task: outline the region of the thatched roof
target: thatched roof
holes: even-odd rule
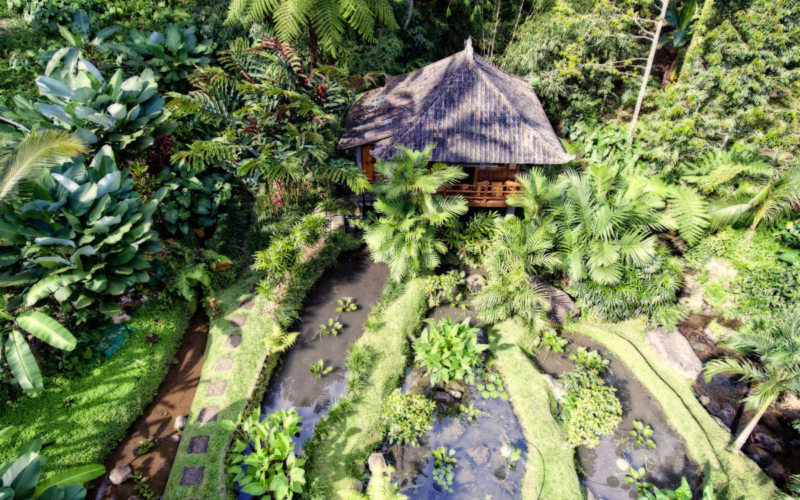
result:
[[[350,109],[345,124],[345,131],[337,147],[344,149],[366,144],[377,144],[372,153],[376,158],[388,158],[397,155],[396,144],[420,150],[434,140],[437,144],[430,160],[457,163],[488,164],[516,163],[525,164],[563,164],[573,159],[563,149],[531,85],[524,79],[508,74],[473,52],[471,41],[467,40],[463,51],[410,73],[388,77],[385,86],[362,94]]]

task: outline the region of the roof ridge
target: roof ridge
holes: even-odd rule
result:
[[[555,149],[550,143],[548,139],[538,130],[538,123],[531,123],[525,115],[517,110],[513,104],[509,100],[504,91],[497,87],[497,86],[482,70],[477,72],[479,73],[481,78],[489,84],[502,98],[508,107],[524,120],[531,129],[542,139],[541,142],[544,146],[548,148],[550,152],[559,155],[568,156],[562,147],[560,151]],[[485,63],[486,61],[482,57],[481,58]],[[555,140],[558,140],[557,135]],[[501,71],[504,74],[508,74],[506,73]],[[545,114],[545,118],[548,119]]]
[[[436,102],[445,94],[445,90],[453,86],[454,77],[461,72],[475,67],[473,64],[463,64],[450,74],[444,81],[445,85],[438,85],[433,89],[425,103],[420,108],[415,117],[407,122],[407,126],[391,136],[390,141],[384,146],[375,150],[375,154],[380,155],[394,148],[400,137],[417,125],[423,114]],[[448,57],[454,57],[463,53],[463,51]]]

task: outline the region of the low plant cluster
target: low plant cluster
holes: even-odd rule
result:
[[[423,394],[405,394],[396,389],[384,401],[382,407],[381,418],[387,436],[390,442],[398,442],[405,444],[416,445],[419,438],[432,427],[432,418],[436,403],[427,399]]]
[[[477,338],[478,328],[470,327],[470,318],[465,319],[462,323],[453,323],[449,317],[438,322],[431,319],[427,320],[428,326],[419,337],[413,341],[416,362],[425,369],[432,386],[442,382],[446,384],[452,381],[466,381],[470,383],[474,382],[476,368],[480,363],[480,354],[490,346],[483,344],[479,344]]]

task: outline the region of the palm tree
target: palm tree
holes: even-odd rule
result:
[[[318,41],[322,44],[324,51],[335,55],[337,48],[341,46],[345,29],[348,25],[369,42],[374,41],[375,22],[379,22],[391,29],[398,29],[390,0],[233,0],[230,4],[226,23],[240,22],[247,25],[257,22],[262,22],[271,16],[279,37],[283,42],[294,43],[307,31],[311,66],[315,65],[318,58]]]
[[[735,440],[733,446],[737,451],[742,447],[764,413],[773,402],[787,395],[800,392],[800,309],[780,311],[773,319],[755,321],[747,330],[738,332],[725,342],[726,346],[745,356],[755,356],[759,362],[746,358],[740,359],[729,357],[710,361],[705,368],[705,379],[708,383],[716,374],[726,373],[736,375],[753,386],[750,393],[745,399],[746,409],[758,410],[756,414]]]
[[[13,151],[7,154],[0,167],[0,201],[7,201],[13,198],[24,199],[28,196],[33,183],[39,178],[43,171],[58,165],[68,158],[86,152],[86,146],[76,135],[59,130],[46,130],[31,133],[21,140]]]
[[[526,173],[521,173],[516,176],[517,181],[520,185],[520,193],[512,195],[507,198],[507,202],[509,206],[523,208],[526,220],[530,220],[541,216],[545,209],[555,201],[562,192],[557,183],[547,177],[543,171],[539,168],[533,167]]]
[[[482,320],[491,323],[497,323],[516,316],[535,331],[540,331],[548,325],[547,313],[550,309],[550,296],[547,290],[540,286],[530,278],[544,270],[553,271],[561,262],[553,251],[553,239],[546,222],[537,227],[530,223],[510,216],[498,223],[496,235],[490,244],[484,263],[488,277],[486,286],[476,294],[473,302]]]
[[[796,165],[780,173],[772,173],[763,181],[754,185],[748,184],[740,188],[729,198],[723,201],[722,205],[714,209],[710,213],[713,228],[715,229],[741,221],[746,221],[750,223],[749,231],[751,235],[764,219],[771,225],[798,208],[800,204],[800,166]]]
[[[439,229],[452,223],[460,216],[467,212],[467,201],[461,196],[448,197],[436,195],[439,189],[453,185],[467,176],[460,168],[439,163],[429,166],[429,157],[436,144],[430,144],[422,151],[416,151],[400,146],[401,155],[395,159],[380,161],[375,168],[385,179],[374,187],[377,197],[374,207],[377,213],[382,214],[366,231],[365,239],[375,261],[389,264],[392,278],[396,281],[436,269],[440,262],[440,254],[447,253],[447,247],[442,238],[442,233]]]

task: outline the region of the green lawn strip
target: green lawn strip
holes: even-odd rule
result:
[[[276,316],[293,317],[286,310],[301,307],[303,298],[328,267],[335,263],[340,253],[354,247],[354,238],[341,232],[333,234],[317,256],[299,265],[287,287],[287,295],[275,313],[263,314],[264,300],[250,292],[258,280],[256,275],[247,276],[220,294],[217,299],[221,314],[211,322],[202,373],[188,421],[185,428],[163,499],[170,500],[204,499],[217,500],[228,497],[228,483],[225,462],[232,434],[219,425],[220,420],[231,420],[238,422],[253,401],[258,388],[265,389],[281,354],[270,352],[269,341],[284,334]],[[199,486],[181,486],[180,482],[184,467],[204,467],[203,483]],[[210,436],[206,454],[188,454],[190,439],[197,436]],[[200,409],[212,406],[219,406],[217,421],[203,424],[198,422]],[[227,387],[223,396],[207,397],[208,386],[216,380],[227,380]],[[234,357],[233,370],[220,372],[216,371],[217,361],[223,357]],[[237,350],[225,347],[227,336],[238,333],[243,337]],[[254,298],[256,304],[249,311],[239,306],[246,298]],[[230,325],[233,317],[247,317],[243,326],[239,328]]]
[[[311,458],[308,465],[307,475],[313,498],[335,499],[340,498],[339,494],[354,489],[358,466],[366,463],[367,456],[381,444],[384,435],[380,419],[382,400],[401,384],[407,367],[409,350],[409,338],[419,330],[428,308],[424,280],[416,279],[408,283],[402,295],[370,320],[372,328],[367,326],[364,334],[357,342],[368,349],[373,355],[370,373],[362,389],[341,399],[324,420],[317,425],[315,435],[305,448]]]
[[[526,332],[523,326],[510,320],[496,326],[493,332],[492,351],[497,359],[496,366],[501,376],[527,443],[527,459],[522,494],[522,500],[554,499],[565,500],[583,500],[583,496],[574,464],[574,451],[564,438],[563,433],[557,421],[557,408],[548,384],[544,376],[519,346]]]
[[[566,327],[567,331],[586,336],[602,344],[630,369],[660,403],[670,425],[683,437],[689,454],[700,466],[717,489],[723,488],[717,497],[723,500],[727,499],[768,500],[779,494],[773,482],[755,463],[743,454],[730,451],[731,434],[711,417],[697,399],[692,390],[692,384],[674,371],[662,364],[658,357],[647,345],[645,339],[646,327],[642,319],[615,324],[596,324],[585,322],[571,324]]]
[[[11,425],[18,426],[20,430],[15,439],[0,446],[0,463],[14,458],[18,449],[30,439],[41,438],[45,444],[44,455],[48,458],[44,470],[47,476],[78,466],[94,463],[103,463],[104,459],[125,436],[128,428],[152,400],[175,355],[196,308],[195,304],[183,302],[168,303],[162,293],[134,310],[128,325],[133,329],[120,349],[111,357],[93,368],[87,367],[85,374],[71,379],[63,375],[45,378],[45,391],[36,398],[25,397],[14,403],[4,402],[0,415],[0,429]],[[159,339],[152,347],[145,337],[155,335]],[[65,404],[68,398],[73,399],[70,405]]]

